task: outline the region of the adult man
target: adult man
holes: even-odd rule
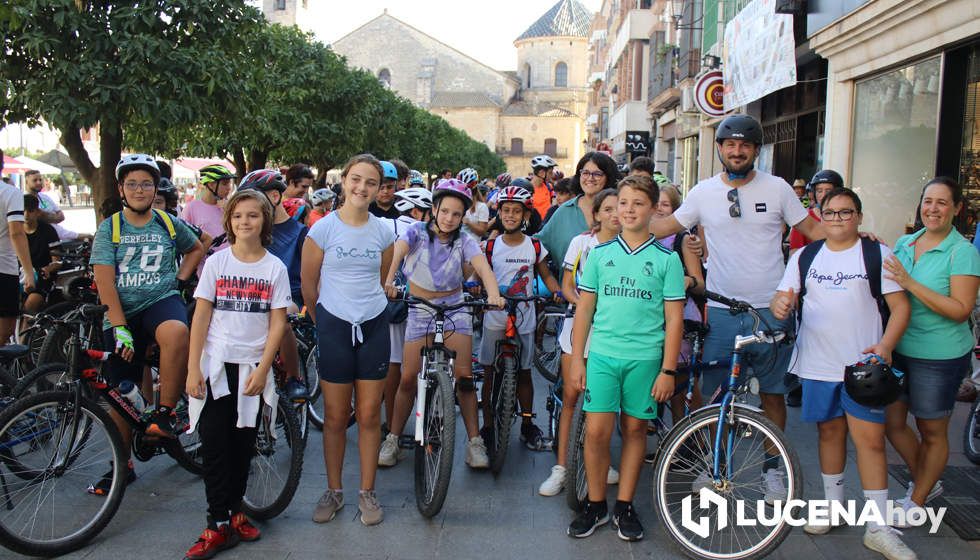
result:
[[[531,181],[533,186],[532,199],[532,204],[534,211],[538,213],[539,218],[544,219],[553,203],[552,197],[553,195],[551,186],[554,181],[554,170],[557,166],[557,162],[547,155],[539,155],[531,159],[532,175]]]
[[[224,166],[215,164],[204,167],[199,172],[204,190],[200,199],[193,200],[188,203],[181,214],[183,220],[200,228],[213,237],[217,237],[223,233],[223,211],[221,203],[230,193],[235,175]]]
[[[283,199],[298,198],[302,198],[308,201],[308,194],[315,178],[312,169],[307,165],[299,163],[289,167],[285,175],[286,188],[283,194]]]
[[[382,161],[383,177],[375,202],[372,202],[369,207],[369,212],[375,216],[381,218],[396,219],[400,216],[400,212],[394,207],[396,186],[398,181],[398,175],[396,167],[391,163],[387,161]]]
[[[19,189],[0,180],[0,211],[6,218],[0,222],[0,345],[4,345],[14,333],[18,316],[20,312],[20,288],[18,260],[26,273],[23,284],[25,292],[33,291],[35,287],[33,268],[24,226],[24,199]],[[0,178],[3,170],[3,152],[0,150]]]
[[[204,251],[194,234],[185,224],[151,208],[161,176],[154,159],[144,153],[122,157],[115,168],[123,210],[110,216],[99,225],[92,250],[91,262],[101,301],[108,309],[105,316],[103,337],[107,348],[114,348],[115,353],[108,363],[108,372],[113,385],[125,380],[141,385],[146,348],[155,341],[160,346],[160,406],[148,422],[147,435],[163,438],[176,438],[176,416],[173,410],[184,390],[189,338],[185,305],[178,292],[179,285],[190,278]],[[125,449],[130,449],[131,427],[113,411],[112,415],[122,435]],[[113,470],[89,488],[90,493],[104,495],[112,483]],[[131,462],[125,484],[136,478]],[[178,253],[184,255],[179,268],[175,265]]]
[[[658,239],[699,224],[706,229],[711,272],[707,276],[707,287],[710,291],[751,303],[776,329],[791,330],[793,325],[788,321],[777,322],[767,307],[785,271],[781,243],[784,224],[795,227],[812,239],[824,239],[823,227],[808,214],[789,185],[781,179],[753,168],[763,141],[761,125],[749,115],[738,114],[727,117],[719,126],[716,133],[716,148],[725,171],[696,184],[675,214],[651,221],[651,230]],[[735,336],[750,334],[751,322],[746,323],[743,315],[733,316],[718,304],[708,301],[711,328],[705,342],[704,363],[716,362],[722,366],[705,367],[702,376],[702,394],[709,399],[725,379]],[[767,417],[783,429],[786,421],[784,374],[788,368],[791,350],[788,346],[755,345],[748,348],[745,355],[759,381],[762,406]],[[764,498],[769,503],[786,497],[786,489],[776,456],[767,455],[763,467]],[[695,490],[711,483],[706,473],[701,473],[695,483]]]
[[[51,224],[56,224],[64,221],[65,215],[58,205],[50,195],[43,192],[44,182],[43,176],[36,170],[28,170],[25,174],[25,181],[27,188],[29,194],[33,194],[37,196],[40,202],[40,213],[39,217],[40,221]]]

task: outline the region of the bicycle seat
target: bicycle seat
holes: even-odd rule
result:
[[[104,305],[85,304],[79,307],[80,315],[84,318],[93,318],[98,317],[105,313],[108,309],[108,307]]]
[[[685,334],[696,334],[701,337],[705,337],[710,329],[709,324],[689,319],[684,319],[684,330]]]
[[[4,346],[0,347],[0,363],[6,364],[16,359],[28,354],[29,350],[28,346],[19,344],[9,344]]]

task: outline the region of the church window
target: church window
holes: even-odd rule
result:
[[[286,1],[284,0],[276,0],[275,5],[275,9],[278,10],[285,10],[286,8]]]
[[[378,76],[379,81],[384,87],[389,88],[391,87],[391,76],[390,71],[386,68],[384,68],[379,71]]]
[[[568,83],[568,70],[567,65],[563,62],[559,62],[556,66],[555,70],[554,85],[556,87],[567,87]]]
[[[557,157],[557,139],[551,138],[546,138],[544,142],[544,153],[551,157]]]
[[[517,156],[523,155],[523,138],[511,138],[510,155]]]
[[[525,88],[530,89],[531,87],[531,68],[529,64],[525,63],[524,67],[523,78]]]

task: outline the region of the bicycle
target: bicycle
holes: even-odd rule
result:
[[[507,316],[504,339],[498,340],[496,346],[493,371],[494,375],[490,389],[490,408],[492,421],[488,422],[490,429],[486,431],[490,439],[487,443],[491,471],[496,475],[500,473],[505,462],[509,444],[511,430],[517,416],[516,409],[518,374],[520,367],[520,358],[523,350],[517,328],[519,303],[542,301],[546,299],[539,296],[513,296],[505,295]],[[531,413],[523,412],[519,414],[522,418],[533,417]]]
[[[441,510],[448,492],[454,455],[456,423],[454,388],[454,370],[455,352],[444,346],[444,331],[447,313],[462,308],[477,309],[488,307],[483,300],[467,301],[449,305],[441,305],[419,297],[409,295],[403,298],[411,306],[423,306],[429,308],[434,314],[433,342],[422,349],[422,362],[418,377],[415,418],[415,428],[412,445],[415,449],[414,464],[414,484],[417,510],[425,517],[431,518]]]
[[[740,380],[743,349],[753,344],[777,344],[789,338],[786,333],[770,329],[765,319],[749,304],[706,291],[707,298],[727,306],[732,314],[749,313],[754,322],[751,335],[736,337],[727,381],[712,398],[710,404],[694,412],[676,424],[664,438],[657,451],[653,479],[655,508],[669,536],[692,558],[754,559],[766,556],[778,547],[792,529],[782,518],[773,526],[740,527],[735,524],[736,506],[741,511],[747,502],[749,511],[764,507],[758,480],[765,453],[776,455],[786,471],[787,501],[802,497],[802,473],[798,456],[781,430],[758,409],[742,402],[749,391],[757,392],[758,382],[752,377],[747,383]],[[707,488],[698,489],[702,497],[708,489],[725,501],[727,525],[705,512],[697,532],[685,526],[683,516],[691,516],[692,492],[692,474],[706,472],[710,478]]]
[[[564,321],[570,310],[566,310],[567,306],[546,302],[539,311],[535,331],[535,345],[533,363],[539,374],[551,383],[558,383],[560,376],[560,361],[562,353],[558,340]]]
[[[153,439],[143,436],[149,418],[159,403],[156,393],[151,406],[142,412],[105,381],[100,367],[83,367],[85,356],[97,365],[106,361],[112,353],[83,347],[78,331],[70,329],[68,377],[60,379],[53,389],[26,396],[9,404],[0,415],[0,501],[5,506],[0,514],[0,544],[22,554],[47,556],[64,554],[80,548],[104,529],[117,511],[126,487],[127,468],[121,433],[103,405],[116,412],[134,430],[133,457],[145,461],[162,452],[175,457],[182,466],[193,463],[181,441]],[[103,500],[73,500],[87,483],[102,476],[105,460],[112,465],[112,482]],[[58,320],[59,324],[78,323],[102,317],[106,306],[84,304],[79,308],[77,319]]]

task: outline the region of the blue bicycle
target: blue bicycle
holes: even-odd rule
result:
[[[747,347],[756,344],[778,344],[789,340],[785,332],[771,329],[764,318],[749,304],[706,291],[707,297],[728,307],[732,314],[747,313],[754,319],[752,334],[736,336],[727,383],[711,399],[709,404],[676,423],[664,437],[656,455],[653,480],[655,508],[669,536],[692,558],[747,559],[762,558],[776,549],[792,529],[782,517],[769,526],[760,523],[750,526],[737,523],[739,516],[752,519],[773,518],[773,512],[765,512],[764,490],[760,482],[764,464],[776,460],[785,473],[787,492],[784,502],[802,497],[802,474],[798,457],[783,432],[758,409],[743,402],[749,392],[757,392],[758,384],[754,378],[742,379],[742,357]],[[715,496],[706,495],[702,488],[713,492]]]

